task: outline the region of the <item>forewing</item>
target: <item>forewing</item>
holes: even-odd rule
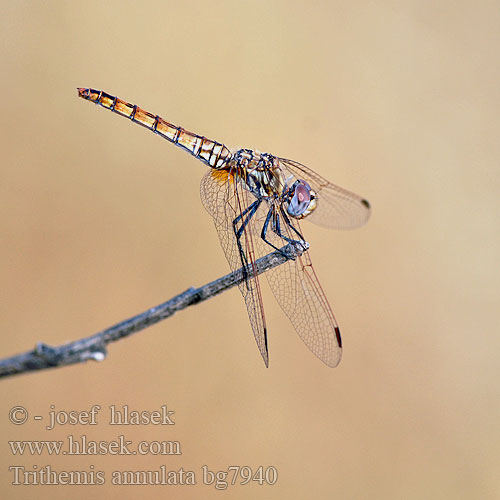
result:
[[[256,198],[247,191],[226,171],[219,171],[211,169],[202,178],[200,189],[202,202],[206,209],[213,217],[219,240],[232,271],[239,269],[242,264],[233,227],[233,222]],[[267,367],[269,362],[267,343],[267,331],[258,276],[248,278],[238,286],[243,296],[256,342]],[[252,232],[253,220],[245,229],[240,241],[248,264],[253,264],[257,258],[254,246],[254,236]]]
[[[308,182],[316,193],[317,197],[317,208],[306,219],[310,221],[326,228],[343,229],[355,228],[365,224],[370,215],[370,205],[367,200],[349,191],[339,187],[331,183],[307,167],[295,161],[286,159],[278,158],[279,163],[285,171],[287,170],[297,178]]]

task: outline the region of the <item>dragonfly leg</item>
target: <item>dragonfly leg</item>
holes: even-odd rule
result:
[[[261,235],[261,239],[267,244],[279,252],[286,257],[286,254],[279,248],[274,245],[269,241],[266,238],[268,227],[272,217],[273,217],[274,211],[272,206],[269,210],[262,228]],[[273,218],[273,227],[274,229],[275,222]],[[277,234],[276,231],[272,230]],[[280,236],[281,237],[282,236],[278,234],[278,236]]]
[[[241,261],[243,268],[243,275],[245,282],[247,279],[247,274],[246,267],[248,264],[241,242],[241,238],[244,232],[245,228],[259,207],[263,200],[260,198],[247,207],[243,212],[234,219],[232,223],[237,243]],[[241,220],[241,226],[237,229],[237,225]]]
[[[279,218],[279,214],[277,214],[275,220],[275,224],[273,224],[273,231],[280,237],[286,241],[293,244],[300,244],[301,241],[305,241],[303,237],[291,223],[289,219],[282,210],[282,215],[285,222],[287,226],[291,228],[299,237],[301,239],[297,240],[288,237],[282,234],[280,224]]]

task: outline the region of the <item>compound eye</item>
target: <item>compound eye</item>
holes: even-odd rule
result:
[[[304,216],[308,209],[312,199],[311,194],[311,189],[308,183],[304,181],[297,181],[292,198],[289,203],[287,210],[288,214],[293,217],[299,218]]]

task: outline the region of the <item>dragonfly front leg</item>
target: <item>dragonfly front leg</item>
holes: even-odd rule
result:
[[[281,211],[282,216],[285,221],[286,225],[294,231],[298,235],[300,239],[296,240],[288,237],[282,234],[280,224],[279,218],[279,214],[277,214],[273,225],[273,231],[280,237],[286,241],[293,244],[300,244],[304,239],[303,237],[291,223],[289,219],[283,211]]]
[[[261,232],[261,239],[267,244],[279,252],[286,257],[288,256],[282,251],[282,250],[271,243],[266,237],[269,224],[274,214],[274,209],[272,206],[269,210]],[[273,219],[273,231],[277,234],[275,230],[274,229],[275,223],[275,219]],[[286,238],[284,238],[280,235],[278,233],[278,237],[279,236],[286,240]]]

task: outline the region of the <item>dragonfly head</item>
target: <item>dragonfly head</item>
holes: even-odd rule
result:
[[[307,182],[302,180],[297,180],[290,188],[287,192],[288,194],[288,204],[287,211],[290,216],[299,219],[306,217],[312,212],[313,212],[317,205],[317,199],[315,193]]]

